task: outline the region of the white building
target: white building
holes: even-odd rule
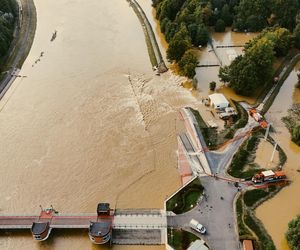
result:
[[[213,93],[215,94],[209,95],[210,104],[213,108],[217,109],[221,109],[225,108],[229,106],[229,102],[225,97],[223,94],[217,93]]]

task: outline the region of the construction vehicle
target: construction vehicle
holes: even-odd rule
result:
[[[268,126],[268,124],[263,117],[255,108],[251,108],[249,111],[249,114],[252,118],[253,116],[253,119],[259,123],[262,128],[267,128]]]
[[[287,178],[284,172],[282,171],[276,171],[269,170],[265,171],[261,171],[263,172],[257,174],[252,178],[252,182],[255,184],[268,183],[276,182],[284,180]]]

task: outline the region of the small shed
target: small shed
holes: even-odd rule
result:
[[[243,243],[243,250],[253,250],[254,248],[253,247],[252,240],[244,240]]]
[[[225,97],[223,94],[217,93],[213,93],[215,94],[209,95],[210,104],[213,108],[217,109],[221,109],[225,108],[229,106],[229,102]]]

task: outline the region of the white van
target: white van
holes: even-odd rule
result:
[[[198,232],[202,234],[205,234],[206,232],[206,228],[196,220],[194,219],[193,218],[190,222],[190,227]]]

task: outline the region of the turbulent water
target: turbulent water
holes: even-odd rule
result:
[[[267,117],[268,121],[272,122],[276,131],[276,134],[272,134],[273,138],[276,140],[286,153],[288,159],[286,164],[284,165],[283,169],[292,183],[279,192],[275,197],[265,203],[256,210],[257,215],[262,221],[275,242],[277,249],[281,250],[285,250],[289,249],[285,240],[284,235],[288,226],[288,222],[300,214],[300,188],[300,162],[299,164],[300,156],[300,147],[298,146],[290,140],[290,135],[287,129],[281,119],[282,117],[287,115],[287,111],[293,103],[300,103],[300,90],[295,88],[295,84],[297,83],[297,72],[300,68],[300,63],[298,63],[283,85],[276,99],[268,112]]]
[[[133,207],[162,208],[164,199],[179,187],[180,180],[176,167],[176,134],[180,131],[181,123],[176,112],[180,107],[197,102],[190,93],[179,86],[182,80],[169,72],[160,77],[154,76],[148,56],[142,28],[136,16],[125,0],[100,1],[96,0],[83,1],[77,0],[35,0],[38,18],[36,35],[32,49],[20,73],[26,77],[16,80],[0,103],[0,191],[0,213],[39,214],[39,205],[47,206],[51,204],[62,213],[73,213],[94,212],[98,202],[105,201],[111,203],[112,207],[124,208]],[[0,237],[0,249],[104,249],[91,245],[86,232],[55,231],[49,240],[41,244],[33,241],[29,233],[11,233]],[[150,0],[140,1],[154,25]],[[134,247],[116,246],[115,249],[164,249],[164,247]],[[54,41],[50,41],[55,29],[58,35]]]

